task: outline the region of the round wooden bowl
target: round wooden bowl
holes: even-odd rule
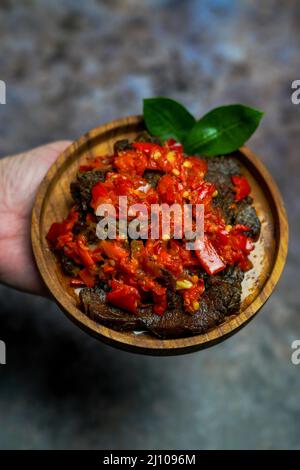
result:
[[[54,254],[50,251],[45,237],[53,221],[60,221],[66,216],[71,205],[71,198],[69,188],[70,182],[74,179],[79,166],[88,156],[111,153],[116,140],[125,138],[132,139],[144,129],[143,119],[139,115],[117,120],[92,130],[68,147],[51,167],[42,182],[37,193],[32,215],[32,244],[35,257],[39,270],[47,287],[60,307],[78,326],[99,339],[113,346],[138,353],[157,355],[171,355],[187,353],[211,346],[223,340],[236,332],[250,320],[260,309],[271,294],[282,272],[286,259],[288,243],[288,226],[286,214],[280,193],[271,176],[258,157],[246,147],[242,147],[236,154],[251,185],[251,192],[258,215],[262,223],[261,235],[251,255],[253,267],[246,275],[243,284],[241,309],[239,315],[228,317],[224,323],[204,334],[177,339],[160,339],[147,333],[139,334],[132,332],[119,332],[95,322],[89,318],[79,309],[77,296],[69,286],[67,277],[63,275]]]

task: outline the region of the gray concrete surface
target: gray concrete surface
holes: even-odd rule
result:
[[[300,448],[300,367],[291,363],[291,342],[300,337],[299,265],[300,261],[299,149],[300,145],[300,106],[291,105],[291,80],[300,79],[300,4],[296,1],[265,0],[261,2],[220,0],[205,1],[177,0],[34,1],[0,0],[0,78],[7,82],[7,105],[0,105],[0,155],[12,154],[55,139],[75,139],[91,127],[118,117],[141,112],[141,98],[156,95],[166,95],[182,101],[196,116],[221,103],[242,102],[263,109],[266,115],[260,128],[251,140],[251,145],[271,171],[282,191],[288,210],[291,228],[291,239],[288,265],[275,293],[254,321],[233,338],[212,349],[186,356],[167,358],[142,357],[112,349],[91,338],[72,325],[51,301],[22,294],[2,286],[0,290],[0,338],[7,342],[7,366],[0,366],[0,448],[159,449]]]

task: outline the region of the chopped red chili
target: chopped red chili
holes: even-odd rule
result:
[[[236,175],[231,177],[234,186],[235,194],[235,199],[238,201],[242,200],[250,194],[251,188],[246,177],[244,176],[240,176]]]
[[[96,282],[96,276],[87,268],[84,269],[79,271],[79,276],[85,285],[90,288],[95,286]]]
[[[77,268],[76,277],[71,278],[71,285],[93,287],[104,280],[111,289],[107,294],[107,301],[113,305],[136,314],[140,307],[151,304],[156,314],[163,315],[168,306],[167,297],[167,286],[171,286],[182,298],[185,310],[192,313],[198,310],[205,287],[204,280],[207,274],[212,277],[230,265],[237,265],[243,270],[248,270],[251,266],[248,256],[253,248],[253,241],[248,235],[249,227],[240,224],[232,227],[226,224],[221,209],[213,203],[218,190],[214,184],[204,179],[207,171],[207,164],[206,160],[193,156],[184,157],[182,145],[170,138],[164,145],[148,142],[133,142],[130,147],[116,149],[114,155],[89,159],[86,164],[80,167],[80,173],[106,170],[105,178],[92,186],[87,212],[81,212],[77,205],[72,208],[66,220],[61,223],[53,223],[46,238],[53,249],[67,257]],[[186,239],[174,239],[174,232],[170,232],[170,239],[160,232],[160,239],[134,240],[127,239],[101,240],[89,236],[88,227],[96,227],[97,219],[95,213],[100,204],[113,204],[119,223],[121,219],[118,204],[119,196],[127,196],[128,205],[144,203],[149,209],[152,204],[171,204],[176,203],[182,206],[187,203],[204,205],[204,239],[199,241],[196,251],[187,250]],[[245,176],[234,175],[232,179],[236,201],[240,201],[250,193],[250,186]],[[153,170],[158,176],[158,184],[150,186],[145,170]],[[175,224],[174,217],[171,224],[173,231]]]
[[[125,284],[116,280],[112,280],[111,285],[112,290],[107,295],[107,300],[111,303],[117,307],[122,308],[136,314],[138,304],[140,301],[140,296],[138,290],[134,287]]]
[[[82,279],[74,278],[73,277],[70,281],[70,286],[78,288],[81,287],[85,287],[86,284],[85,283]]]
[[[209,275],[214,275],[219,272],[223,270],[226,266],[226,265],[222,260],[220,256],[209,239],[205,236],[203,241],[201,240],[197,241],[198,248],[196,251],[196,253],[202,266]]]

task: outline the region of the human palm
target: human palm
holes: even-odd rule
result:
[[[70,143],[69,141],[57,141],[12,157],[7,157],[0,160],[0,278],[0,282],[21,290],[37,294],[44,294],[46,290],[37,270],[32,253],[30,235],[30,224],[31,214],[34,198],[38,187],[46,172],[59,155]]]

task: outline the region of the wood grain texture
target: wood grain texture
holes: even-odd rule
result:
[[[81,328],[110,345],[133,352],[156,355],[173,355],[186,353],[212,346],[233,334],[246,324],[260,309],[269,297],[276,285],[284,267],[288,245],[288,224],[283,202],[278,189],[270,174],[261,161],[248,147],[242,147],[236,154],[250,182],[254,204],[262,224],[261,235],[251,255],[253,267],[246,275],[243,284],[241,311],[238,315],[229,317],[225,322],[205,334],[177,339],[159,339],[147,333],[136,336],[133,332],[119,332],[99,324],[87,317],[78,307],[77,297],[69,286],[67,277],[60,270],[56,258],[49,248],[45,237],[52,223],[63,219],[68,213],[71,203],[71,198],[69,188],[70,182],[74,179],[79,166],[88,156],[104,155],[112,152],[114,142],[119,139],[126,138],[132,139],[144,129],[142,116],[133,116],[115,121],[91,130],[63,152],[49,170],[39,188],[32,213],[32,244],[35,257],[39,270],[50,292],[63,311]]]

